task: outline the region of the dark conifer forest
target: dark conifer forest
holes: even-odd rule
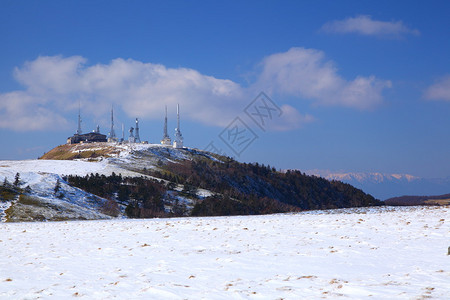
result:
[[[108,176],[93,174],[84,177],[74,176],[68,176],[64,179],[70,184],[91,193],[126,206],[126,214],[130,217],[140,218],[151,217],[186,215],[185,212],[178,214],[174,211],[168,212],[164,210],[164,203],[174,192],[181,196],[196,199],[194,206],[188,215],[197,216],[246,215],[292,212],[307,210],[373,206],[382,205],[382,202],[348,184],[337,181],[329,181],[322,178],[306,175],[298,171],[279,172],[273,168],[255,163],[240,163],[230,158],[220,157],[221,161],[202,157],[198,159],[172,162],[162,165],[157,169],[149,169],[137,170],[144,176],[135,178],[124,177],[114,174]],[[212,195],[205,198],[197,197],[197,189],[203,189],[211,191]],[[152,179],[145,175],[152,176],[163,180]]]

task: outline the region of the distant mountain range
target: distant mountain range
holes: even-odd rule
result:
[[[376,198],[383,200],[394,197],[409,195],[423,196],[428,195],[437,195],[450,193],[450,177],[446,178],[422,178],[407,174],[366,173],[360,172],[333,172],[326,170],[309,170],[304,173],[311,175],[315,175],[330,180],[336,180],[348,183],[372,195]]]

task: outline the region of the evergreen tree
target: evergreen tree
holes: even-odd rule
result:
[[[183,188],[182,192],[192,196],[196,195],[198,189],[195,186],[185,183],[183,187]]]
[[[20,185],[20,174],[18,173],[16,173],[15,177],[14,186],[17,187]]]
[[[60,181],[59,178],[58,178],[55,185],[54,190],[55,195],[57,194],[61,187]]]
[[[28,194],[32,192],[32,190],[30,186],[28,185],[27,185],[24,190],[24,192]]]

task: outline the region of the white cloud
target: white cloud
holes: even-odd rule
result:
[[[424,97],[429,100],[439,100],[450,101],[450,75],[446,75],[441,78],[434,84],[427,88],[427,89],[424,94]]]
[[[281,109],[281,117],[272,123],[268,124],[268,129],[278,131],[284,131],[299,128],[305,124],[310,123],[315,121],[315,118],[311,115],[307,114],[305,115],[301,114],[293,107],[289,105],[283,105],[279,108]]]
[[[220,79],[202,74],[195,70],[184,68],[168,68],[162,65],[118,58],[107,64],[97,64],[88,66],[85,58],[78,56],[64,58],[60,56],[40,57],[15,69],[14,76],[24,86],[24,90],[0,94],[0,127],[15,130],[28,130],[67,129],[68,123],[66,116],[73,117],[80,101],[85,115],[90,114],[98,118],[106,116],[112,104],[130,117],[160,118],[165,104],[172,108],[180,103],[184,120],[189,119],[208,125],[224,127],[238,115],[242,113],[247,104],[261,91],[272,92],[279,100],[284,94],[311,99],[319,104],[336,105],[365,109],[374,107],[382,101],[381,91],[391,83],[371,77],[359,77],[352,81],[347,81],[339,76],[332,62],[325,61],[323,52],[313,49],[293,48],[286,52],[272,55],[262,61],[262,71],[256,83],[247,87],[243,87],[237,83],[226,79]],[[271,128],[275,130],[285,130],[297,128],[315,119],[311,116],[299,113],[294,107],[280,103],[283,114]]]
[[[275,93],[305,98],[309,99],[320,105],[331,105],[344,106],[361,109],[370,109],[375,107],[381,103],[383,99],[381,94],[384,88],[391,87],[391,82],[377,79],[373,76],[367,77],[360,76],[352,81],[348,81],[337,74],[337,69],[332,61],[327,61],[323,52],[315,49],[296,48],[292,48],[288,51],[271,55],[265,58],[262,64],[263,69],[256,85],[257,88],[266,90],[271,93]]]
[[[64,58],[60,56],[54,56],[50,57],[46,56],[45,57],[41,57],[31,62],[26,62],[22,69],[15,68],[14,73],[14,77],[27,88],[29,92],[37,94],[65,95],[74,92],[78,92],[80,87],[78,78],[86,61],[83,57],[75,56]]]
[[[68,123],[66,119],[56,112],[46,107],[47,100],[38,96],[31,95],[25,92],[17,91],[4,94],[0,94],[0,128],[4,128],[16,131],[35,130],[49,130],[67,129]]]
[[[329,22],[323,25],[321,29],[325,32],[345,34],[346,33],[355,33],[370,36],[383,36],[398,37],[409,34],[416,35],[420,35],[420,32],[416,29],[409,28],[400,21],[381,21],[373,20],[371,16],[365,15],[360,15],[355,17],[351,17],[343,20],[337,20]]]
[[[252,98],[246,97],[244,89],[234,82],[203,75],[194,70],[185,68],[171,69],[161,65],[141,62],[133,60],[116,59],[107,64],[98,64],[91,66],[85,66],[86,59],[77,56],[65,58],[58,56],[54,57],[40,57],[33,61],[25,63],[23,67],[15,69],[15,78],[26,87],[25,91],[19,91],[0,95],[1,103],[0,114],[12,119],[21,118],[30,120],[29,125],[20,123],[20,128],[27,130],[38,130],[52,126],[48,123],[58,120],[62,121],[65,112],[76,109],[80,100],[85,111],[97,116],[101,116],[108,112],[113,103],[115,107],[119,107],[130,117],[137,117],[160,118],[165,104],[172,108],[179,102],[184,112],[184,117],[208,124],[224,126],[235,116],[237,112],[245,107],[245,101]],[[41,110],[45,108],[48,112],[48,119],[53,116],[55,120],[44,121],[39,114],[33,114],[37,109]],[[12,128],[6,120],[0,126],[4,128]]]

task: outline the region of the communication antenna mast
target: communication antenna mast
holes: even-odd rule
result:
[[[183,146],[183,138],[180,129],[180,117],[179,108],[179,104],[177,104],[177,127],[175,130],[175,140],[173,146],[175,148],[182,148]]]
[[[139,121],[137,117],[136,119],[135,135],[135,143],[141,143],[140,137],[139,134]]]
[[[134,128],[132,126],[129,130],[129,137],[128,139],[129,143],[135,143],[135,137],[133,133],[134,132]]]
[[[165,107],[165,117],[164,128],[164,132],[163,139],[168,138],[169,138],[167,130],[167,104]]]
[[[164,145],[171,145],[171,140],[168,134],[167,129],[167,104],[165,107],[165,117],[164,126],[163,137],[161,141],[161,144]]]
[[[78,121],[78,128],[76,132],[76,134],[80,135],[82,134],[81,123],[82,122],[81,117],[81,112],[80,103],[79,101],[79,106]]]
[[[114,115],[113,106],[111,109],[111,127],[109,135],[109,142],[116,142],[117,140],[116,135],[114,129]]]
[[[122,122],[122,137],[121,142],[125,141],[124,140],[124,125]]]

